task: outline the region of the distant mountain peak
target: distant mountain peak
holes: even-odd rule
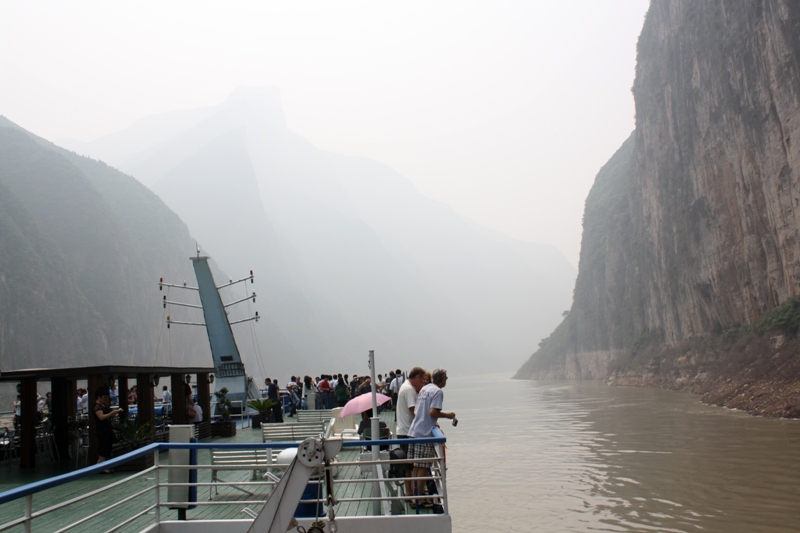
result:
[[[281,96],[279,88],[275,87],[251,87],[239,86],[228,97],[223,105],[225,107],[239,109],[243,109],[258,115],[260,119],[266,120],[272,124],[286,125],[285,115],[281,103]]]
[[[279,107],[281,98],[280,89],[274,86],[262,87],[256,87],[240,86],[233,90],[226,100],[227,103],[243,100],[258,102],[267,102],[276,103]]]

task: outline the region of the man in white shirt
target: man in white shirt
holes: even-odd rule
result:
[[[83,394],[80,399],[79,401],[80,409],[84,414],[88,413],[88,391],[85,389],[81,389],[83,390]]]
[[[404,379],[400,369],[397,369],[396,376],[389,385],[389,389],[391,393],[392,400],[392,404],[396,409],[397,402],[397,398],[399,390],[403,383]]]
[[[193,421],[195,424],[199,423],[203,421],[203,412],[202,408],[198,403],[194,402],[193,408],[196,414],[195,415],[195,419],[194,417]]]
[[[400,438],[408,438],[410,426],[414,419],[414,410],[418,393],[420,389],[424,386],[425,370],[420,367],[414,367],[409,374],[408,379],[401,386],[398,393],[397,409],[396,410],[397,426],[396,435]],[[407,451],[405,446],[401,446],[405,452]]]
[[[21,420],[21,403],[22,405],[21,395],[18,394],[15,401],[13,402],[14,408],[14,422],[15,430],[19,428]],[[79,406],[79,401],[78,404]]]
[[[397,396],[396,413],[397,426],[395,433],[398,439],[407,439],[410,427],[414,419],[414,411],[419,390],[426,384],[426,371],[420,367],[414,367],[410,372],[407,379],[401,386]],[[413,494],[413,489],[412,482],[410,479],[405,481],[406,487],[406,494]],[[408,453],[408,444],[400,445],[404,453]],[[412,467],[409,463],[406,470],[406,476],[411,473]]]
[[[169,389],[167,385],[164,385],[162,389],[162,416],[167,416],[171,412],[172,394]]]
[[[287,384],[287,391],[290,397],[291,405],[290,412],[288,416],[295,416],[298,408],[300,404],[300,388],[296,380],[295,376],[292,376]]]
[[[399,368],[396,372],[396,377],[392,382],[390,386],[391,390],[396,393],[400,391],[399,390],[405,380]]]

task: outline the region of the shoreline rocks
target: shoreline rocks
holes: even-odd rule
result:
[[[777,418],[800,418],[800,339],[783,338],[778,344],[772,337],[751,334],[732,339],[723,337],[692,340],[673,348],[654,348],[648,351],[649,363],[616,370],[603,381],[610,386],[637,386],[666,388],[672,390],[687,390],[698,395],[704,403],[744,411],[757,416]]]

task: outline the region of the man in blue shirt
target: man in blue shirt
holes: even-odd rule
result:
[[[414,438],[433,437],[433,429],[437,424],[439,418],[456,419],[455,412],[442,412],[443,398],[442,388],[446,387],[447,377],[446,369],[436,368],[432,374],[432,383],[424,386],[419,392],[416,403],[414,418],[409,430],[409,437]],[[429,471],[432,461],[425,461],[419,460],[436,457],[434,444],[427,443],[409,445],[408,454],[408,459],[415,459],[412,477],[429,477]],[[433,507],[433,503],[429,501],[419,504],[424,507]],[[419,495],[421,487],[419,482],[414,482],[417,486],[414,491]]]

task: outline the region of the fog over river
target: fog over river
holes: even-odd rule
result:
[[[448,484],[454,532],[546,531],[551,532],[619,531],[698,532],[800,532],[800,421],[756,418],[746,414],[701,404],[696,396],[664,390],[608,387],[595,383],[516,381],[506,374],[481,377],[451,377],[444,391],[444,411],[455,411],[460,423],[455,429],[447,421],[442,427],[448,437]]]

